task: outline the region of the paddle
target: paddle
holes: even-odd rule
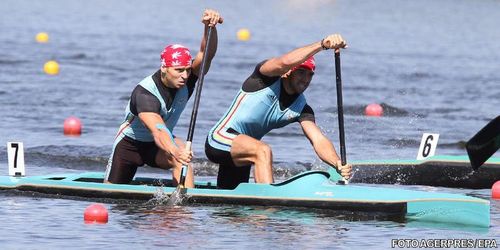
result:
[[[346,155],[345,142],[344,124],[343,113],[343,109],[342,86],[341,73],[340,52],[340,48],[334,52],[335,62],[336,79],[337,97],[338,116],[339,128],[339,136],[340,146],[341,160],[341,164],[344,165],[347,163]],[[343,177],[343,180],[338,183],[348,184],[348,180]]]
[[[189,126],[188,135],[186,140],[186,144],[185,149],[190,151],[193,138],[196,121],[201,94],[204,78],[205,66],[208,52],[207,51],[209,47],[213,27],[210,26],[208,30],[207,38],[205,46],[205,51],[202,60],[200,70],[200,75],[196,87],[194,103]],[[181,201],[182,201],[183,196],[186,192],[185,183],[188,167],[187,165],[183,165],[181,171],[180,180],[176,190],[172,193],[167,202],[167,205],[174,205]]]
[[[466,149],[473,169],[476,170],[496,152],[500,147],[500,116],[497,117],[491,121],[469,140],[466,144]]]

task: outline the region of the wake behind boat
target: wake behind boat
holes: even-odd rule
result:
[[[185,194],[189,203],[256,205],[269,206],[303,207],[345,211],[353,211],[382,213],[401,216],[411,221],[466,225],[475,227],[488,228],[490,224],[490,208],[489,201],[464,195],[428,192],[391,188],[384,188],[356,185],[340,185],[336,182],[341,178],[335,173],[329,173],[321,171],[307,171],[280,183],[272,184],[243,183],[233,190],[216,189],[216,182],[195,182],[195,188],[185,188]],[[152,198],[160,191],[167,195],[171,195],[176,189],[172,184],[172,180],[136,177],[131,184],[102,184],[103,173],[89,172],[78,174],[63,174],[27,177],[18,177],[0,176],[0,189],[9,190],[16,190],[79,197],[125,199],[148,200]]]

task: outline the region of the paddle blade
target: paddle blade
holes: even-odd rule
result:
[[[187,174],[188,166],[183,166],[182,165],[180,179],[179,184],[182,188],[185,184],[186,176]],[[190,150],[189,148],[188,150]]]
[[[181,205],[185,197],[186,192],[185,183],[186,176],[187,174],[187,170],[188,166],[182,166],[179,184],[178,185],[176,189],[170,196],[167,202],[167,206],[170,206]],[[186,148],[190,150],[191,145],[188,141]]]
[[[179,185],[174,192],[173,191],[166,203],[167,206],[175,206],[180,205],[183,203],[184,199],[186,196],[186,188],[182,187]]]
[[[491,121],[475,135],[466,143],[466,149],[472,166],[475,171],[496,152],[500,147],[500,116],[498,116]]]

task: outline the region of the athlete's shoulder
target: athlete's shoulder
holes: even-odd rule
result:
[[[299,122],[306,121],[311,121],[315,123],[315,115],[313,110],[311,106],[306,103],[299,116],[298,120]]]
[[[260,68],[266,61],[266,60],[259,63],[255,66],[254,70],[251,75],[247,78],[243,84],[242,89],[243,91],[248,92],[254,92],[262,89],[268,87],[280,79],[280,77],[271,77],[264,75],[260,72]]]
[[[137,85],[140,85],[148,89],[149,89],[155,86],[158,81],[162,82],[161,81],[159,73],[159,69],[156,73],[149,75],[143,78]]]
[[[308,113],[314,114],[314,112],[313,108],[308,104],[306,102],[302,110],[303,113],[307,112]]]

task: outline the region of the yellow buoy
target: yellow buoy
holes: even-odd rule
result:
[[[48,34],[45,32],[41,32],[36,35],[36,41],[40,43],[47,43],[49,38]]]
[[[57,62],[56,61],[50,60],[51,61],[47,61],[44,65],[44,70],[46,74],[51,75],[55,75],[59,73],[59,66]]]
[[[249,30],[245,28],[243,28],[238,30],[237,35],[238,40],[243,41],[247,41],[249,40],[251,35]]]

